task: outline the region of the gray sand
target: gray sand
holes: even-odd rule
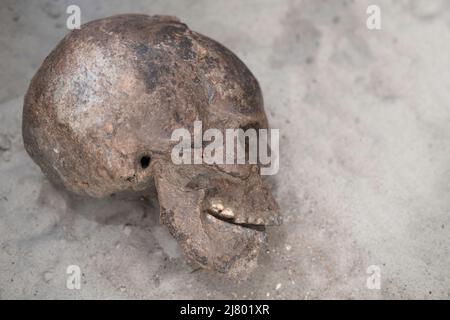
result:
[[[236,298],[303,299],[326,298],[450,298],[450,31],[450,3],[446,1],[378,0],[382,10],[382,30],[366,30],[366,6],[374,1],[165,1],[24,1],[2,0],[0,8],[0,298],[146,298],[157,299]],[[21,106],[29,81],[47,54],[67,32],[65,10],[68,4],[80,4],[83,22],[115,14],[132,12],[177,15],[193,29],[218,40],[234,51],[249,67],[260,81],[271,126],[281,130],[281,160],[279,173],[270,179],[285,220],[283,227],[269,229],[269,245],[260,258],[260,265],[248,280],[233,281],[203,270],[193,270],[184,262],[177,244],[159,222],[157,202],[147,198],[137,201],[75,199],[62,190],[55,190],[24,151],[21,136]],[[66,286],[66,267],[78,264],[82,273],[81,290],[69,290]],[[369,265],[377,265],[381,271],[381,290],[369,290],[366,285]]]

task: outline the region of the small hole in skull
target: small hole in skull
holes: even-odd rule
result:
[[[146,156],[148,155],[144,156],[140,159],[141,168],[142,167],[144,169],[148,168],[150,164],[151,159],[150,156]]]

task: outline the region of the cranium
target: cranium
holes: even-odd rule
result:
[[[240,273],[253,267],[265,237],[265,225],[278,223],[278,206],[262,180],[257,165],[174,165],[170,156],[174,142],[170,139],[174,129],[182,127],[191,129],[195,120],[203,120],[203,129],[216,128],[223,130],[230,128],[268,128],[261,92],[256,79],[246,67],[234,54],[217,42],[194,32],[174,17],[137,15],[120,15],[91,22],[68,34],[46,59],[32,80],[25,98],[23,114],[23,136],[26,150],[52,182],[80,195],[102,197],[122,192],[138,192],[156,186],[160,208],[160,218],[180,244],[187,258],[203,267],[230,274]]]

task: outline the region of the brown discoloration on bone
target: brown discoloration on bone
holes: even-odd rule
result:
[[[70,32],[46,59],[32,81],[24,101],[23,124],[23,136],[26,150],[52,182],[80,195],[103,197],[115,193],[136,192],[148,189],[156,184],[161,210],[161,220],[180,243],[187,257],[204,267],[230,274],[237,274],[251,269],[265,238],[264,225],[278,224],[278,209],[275,201],[261,180],[256,165],[235,165],[213,166],[202,165],[176,166],[171,163],[170,154],[173,144],[170,139],[173,130],[182,127],[192,130],[194,119],[203,120],[203,130],[210,128],[268,128],[261,92],[257,81],[246,67],[232,52],[213,40],[194,32],[174,17],[135,15],[120,15],[87,23],[81,29]],[[222,206],[210,206],[219,200]]]

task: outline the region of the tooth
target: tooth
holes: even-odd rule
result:
[[[227,218],[233,218],[235,215],[233,211],[229,208],[224,208],[226,209],[221,210],[219,214],[224,217]]]
[[[254,224],[255,220],[253,217],[249,217],[247,220],[247,223],[250,224]]]
[[[223,204],[219,201],[214,201],[213,203],[212,201],[211,208],[210,208],[213,212],[218,213],[219,213],[224,210],[224,208]]]
[[[256,224],[261,225],[265,224],[264,223],[264,220],[262,218],[258,218],[256,221]]]
[[[244,221],[242,218],[238,217],[233,221],[237,224],[241,224],[245,222]]]

